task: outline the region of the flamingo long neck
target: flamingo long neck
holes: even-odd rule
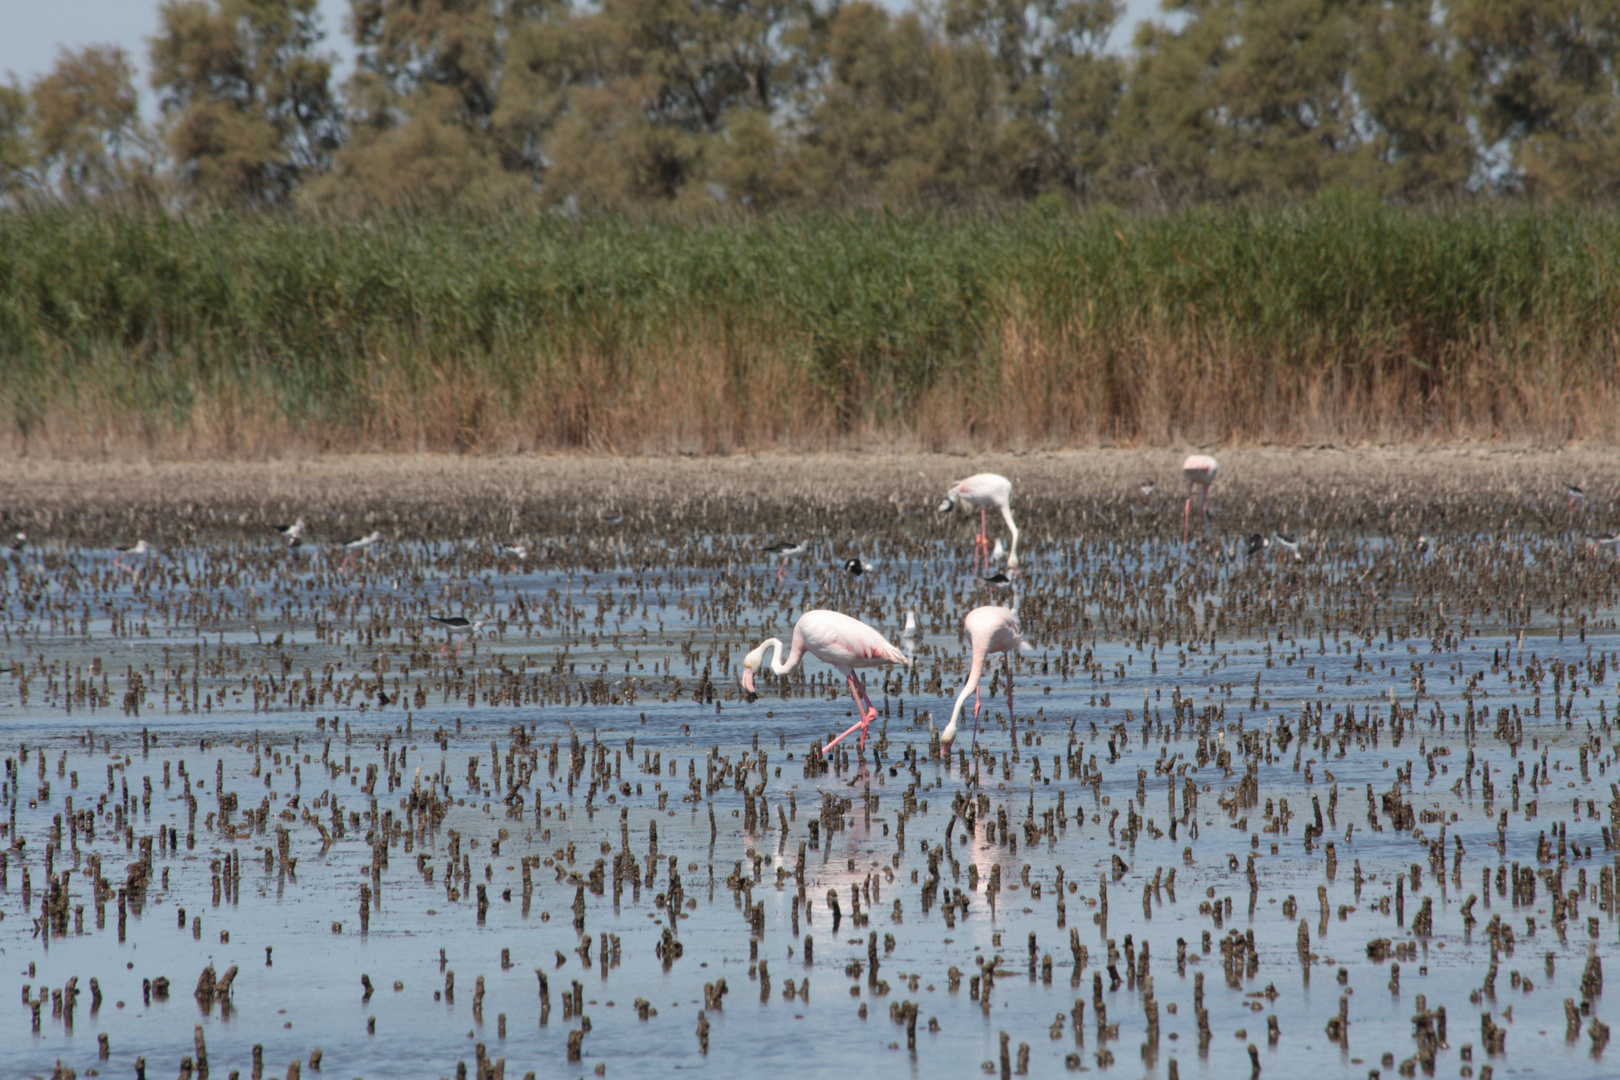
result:
[[[764,646],[773,648],[771,663],[771,669],[777,676],[783,676],[792,672],[800,664],[805,651],[801,635],[795,632],[791,648],[785,661],[782,658],[783,644],[779,639],[773,638],[767,640]]]
[[[1001,506],[1001,513],[1008,528],[1011,536],[1011,543],[1009,549],[1008,566],[1015,569],[1019,563],[1017,554],[1019,538],[1019,533],[1009,506]]]
[[[963,709],[967,697],[975,691],[980,681],[987,654],[983,643],[976,640],[973,644],[973,651],[970,670],[954,704],[953,711],[947,729],[953,733]]]

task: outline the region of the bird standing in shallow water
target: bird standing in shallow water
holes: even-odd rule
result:
[[[123,562],[125,557],[143,557],[149,555],[153,549],[144,539],[139,539],[136,544],[119,546],[114,549],[121,553],[115,560],[114,565],[130,573],[136,573],[136,568]]]
[[[763,549],[765,553],[774,557],[779,557],[781,561],[777,573],[777,578],[779,582],[785,579],[789,560],[805,553],[808,546],[802,541],[796,542],[781,542],[767,547]]]
[[[844,614],[824,609],[807,611],[796,621],[786,661],[782,659],[783,642],[776,638],[768,638],[745,657],[740,683],[751,701],[757,694],[754,674],[764,663],[767,649],[776,649],[769,666],[776,675],[787,675],[797,668],[807,653],[830,665],[844,676],[861,719],[822,748],[824,753],[851,734],[859,732],[859,746],[863,754],[868,725],[878,715],[855,668],[911,663],[904,653],[886,640],[878,630]]]
[[[980,510],[981,526],[975,542],[975,561],[985,569],[989,568],[991,547],[987,534],[987,515],[990,508],[999,509],[1011,535],[1011,542],[1007,557],[1007,569],[1014,575],[1019,569],[1018,550],[1019,532],[1010,509],[1011,483],[1007,478],[998,474],[976,474],[950,486],[938,508],[939,512],[949,512],[961,503]]]
[[[975,697],[975,745],[981,706],[979,685],[988,654],[999,652],[1003,654],[1009,716],[1009,723],[1013,723],[1013,690],[1010,663],[1012,653],[1032,651],[1032,647],[1020,634],[1017,614],[1011,609],[997,605],[985,605],[970,611],[962,623],[971,648],[971,661],[968,675],[956,699],[950,720],[940,736],[940,752],[942,759],[948,760],[966,698],[971,691]]]
[[[369,534],[346,541],[343,546],[349,552],[342,565],[346,568],[357,555],[381,539],[381,531],[375,530]]]
[[[463,642],[468,636],[478,633],[486,620],[480,619],[475,621],[459,616],[443,617],[431,615],[431,620],[445,628],[448,637],[445,645],[441,647],[441,654],[447,650],[449,638],[456,641],[456,660],[459,664],[460,650]]]
[[[1200,486],[1202,490],[1199,506],[1205,536],[1208,532],[1208,522],[1207,501],[1210,488],[1215,479],[1218,466],[1215,458],[1207,455],[1196,454],[1187,457],[1183,463],[1182,470],[1188,482],[1188,494],[1184,511],[1184,545],[1188,541],[1190,534],[1190,519],[1193,490],[1194,486]]]

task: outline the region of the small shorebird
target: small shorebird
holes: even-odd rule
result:
[[[143,557],[148,555],[154,550],[143,538],[133,545],[122,545],[115,548],[121,555],[115,559],[114,565],[130,573],[136,572],[134,567],[123,562],[125,557]]]
[[[344,542],[343,547],[349,552],[342,565],[346,567],[359,554],[381,539],[381,531],[375,530],[370,533]]]
[[[1272,539],[1279,547],[1279,560],[1284,552],[1291,554],[1296,562],[1303,560],[1300,551],[1300,543],[1298,537],[1280,532],[1273,532]]]
[[[1247,539],[1245,553],[1247,557],[1251,558],[1265,551],[1270,545],[1270,540],[1261,533],[1249,534]]]
[[[1208,535],[1208,523],[1207,500],[1210,488],[1215,479],[1218,466],[1215,458],[1207,455],[1196,454],[1187,457],[1183,463],[1182,469],[1188,483],[1188,494],[1184,511],[1184,545],[1188,541],[1190,534],[1190,519],[1193,490],[1195,486],[1201,487],[1200,512],[1203,522],[1203,534]]]
[[[448,636],[445,645],[441,647],[441,654],[447,650],[449,639],[456,640],[456,659],[458,663],[462,643],[468,636],[478,633],[485,622],[482,618],[475,621],[459,616],[442,617],[435,615],[430,615],[431,620],[444,628]]]
[[[1156,491],[1156,482],[1153,478],[1148,478],[1139,485],[1139,492],[1144,497],[1149,497]]]
[[[850,558],[843,563],[843,568],[849,575],[857,577],[874,569],[874,565],[857,558]]]
[[[1620,529],[1615,534],[1610,536],[1592,535],[1586,535],[1585,540],[1589,555],[1595,556],[1605,547],[1615,546],[1620,548]]]
[[[1581,487],[1571,484],[1564,484],[1564,490],[1568,503],[1569,512],[1573,512],[1579,507],[1583,506],[1587,495]]]
[[[513,569],[517,569],[517,564],[526,560],[530,551],[525,543],[520,543],[508,545],[504,544],[499,546],[500,552],[515,559]]]
[[[301,544],[303,535],[306,528],[306,521],[301,517],[290,524],[279,524],[274,526],[281,535],[289,548],[296,548]]]
[[[9,543],[10,550],[15,551],[21,551],[27,543],[27,536],[24,531],[17,532]]]
[[[763,549],[766,554],[781,559],[776,578],[779,582],[785,579],[789,560],[804,554],[807,550],[807,544],[801,540],[796,542],[780,542],[769,546]]]
[[[991,547],[987,534],[987,515],[990,508],[998,509],[1008,527],[1011,537],[1011,544],[1007,556],[1007,565],[1009,573],[1016,574],[1019,566],[1017,551],[1019,538],[1019,532],[1010,509],[1011,481],[998,474],[976,474],[950,486],[937,509],[942,513],[952,511],[959,503],[978,509],[981,515],[981,527],[975,541],[975,562],[982,562],[982,569],[989,569]]]

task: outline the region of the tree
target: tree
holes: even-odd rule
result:
[[[351,31],[358,50],[357,70],[343,89],[350,120],[349,141],[335,157],[333,173],[311,189],[311,197],[326,204],[436,208],[507,200],[532,189],[532,179],[506,170],[492,124],[502,67],[502,46],[511,21],[527,14],[527,4],[500,5],[496,0],[351,0]]]
[[[31,137],[32,115],[27,93],[14,79],[0,85],[0,206],[33,184]]]
[[[1620,6],[1612,0],[1457,0],[1448,7],[1449,24],[1458,44],[1460,65],[1474,98],[1474,114],[1487,140],[1505,149],[1516,180],[1535,197],[1557,199],[1611,197],[1620,191],[1620,76]]]
[[[283,202],[305,178],[325,170],[342,135],[340,114],[330,88],[331,61],[314,51],[323,37],[315,0],[166,0],[159,9],[160,31],[151,43],[152,85],[160,91],[168,143],[181,179],[198,195],[225,203],[270,204]]]
[[[1178,31],[1144,25],[1138,36],[1138,61],[1125,100],[1118,169],[1151,181],[1160,193],[1176,198],[1300,197],[1351,177],[1352,152],[1359,146],[1358,109],[1349,74],[1355,57],[1358,0],[1178,0],[1169,9],[1188,18]]]
[[[51,71],[34,82],[30,90],[32,160],[41,182],[53,186],[64,198],[85,199],[148,188],[152,172],[149,142],[140,120],[132,66],[122,48],[94,44],[73,53],[63,49]]]
[[[1122,84],[1123,66],[1119,58],[1106,55],[1106,43],[1123,9],[1117,0],[946,0],[941,11],[941,27],[952,48],[982,53],[990,61],[1001,120],[997,125],[997,142],[1011,172],[1003,186],[1011,193],[1028,196],[1059,186],[1078,191],[1089,186],[1097,141],[1106,133]]]
[[[1474,169],[1475,150],[1468,128],[1467,92],[1447,54],[1451,41],[1435,15],[1434,0],[1385,0],[1367,5],[1360,24],[1352,80],[1364,114],[1366,133],[1359,176],[1382,195],[1410,200],[1462,194]]]

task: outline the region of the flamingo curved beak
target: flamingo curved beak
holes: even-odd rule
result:
[[[745,664],[740,680],[741,685],[751,703],[757,696],[754,678],[755,673],[753,668]]]

